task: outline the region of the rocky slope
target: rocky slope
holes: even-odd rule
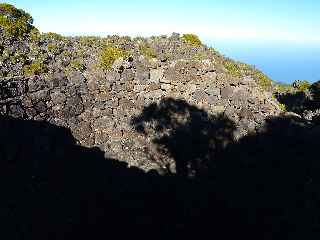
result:
[[[1,78],[0,107],[1,114],[26,119],[41,120],[69,128],[80,144],[86,146],[97,146],[105,152],[107,157],[111,157],[127,162],[131,165],[137,166],[146,170],[159,167],[156,161],[150,161],[150,153],[155,152],[154,147],[150,140],[153,136],[145,136],[136,132],[132,123],[132,119],[141,113],[145,107],[153,103],[158,103],[168,98],[184,100],[189,104],[205,111],[211,115],[223,114],[234,121],[237,127],[234,136],[235,140],[249,133],[253,133],[261,127],[267,117],[276,115],[281,112],[277,103],[270,95],[261,88],[251,76],[233,77],[215,62],[214,55],[204,60],[190,60],[183,58],[168,60],[153,58],[149,60],[142,56],[138,55],[126,60],[118,59],[113,65],[112,69],[105,71],[94,67],[97,61],[93,54],[88,59],[92,59],[93,64],[87,63],[85,71],[72,70],[66,73],[61,64],[57,67],[51,66],[53,73],[27,77],[23,76]],[[59,60],[57,59],[50,64],[59,64]],[[164,39],[170,44],[170,40]],[[133,51],[137,49],[133,45]]]
[[[170,157],[157,151],[151,140],[163,132],[154,129],[146,135],[138,132],[133,120],[151,106],[155,104],[159,106],[172,100],[179,100],[204,112],[211,116],[223,116],[231,120],[236,127],[232,135],[233,142],[248,134],[253,134],[262,127],[266,118],[280,114],[281,107],[276,99],[271,95],[272,82],[258,70],[245,64],[235,62],[202,44],[196,36],[189,34],[181,36],[175,33],[168,37],[135,38],[112,36],[106,38],[90,37],[64,37],[54,33],[41,34],[32,25],[28,32],[20,36],[8,34],[4,25],[1,30],[0,39],[1,52],[0,65],[0,114],[28,120],[46,121],[53,124],[69,128],[80,145],[99,148],[105,152],[106,157],[112,157],[146,170],[157,168],[164,168],[164,162],[170,165],[171,171],[175,171],[174,161]],[[188,120],[190,113],[179,113],[182,122]]]
[[[0,4],[0,207],[3,239],[106,239],[111,236],[131,236],[165,239],[169,236],[178,239],[194,236],[204,235],[219,239],[233,239],[242,235],[249,239],[319,239],[320,166],[318,156],[320,129],[320,84],[296,83],[284,91],[284,86],[276,85],[260,71],[245,64],[236,62],[203,45],[197,37],[191,34],[132,39],[127,37],[110,36],[106,38],[90,37],[64,37],[53,33],[41,34],[33,27],[31,15],[8,4]]]

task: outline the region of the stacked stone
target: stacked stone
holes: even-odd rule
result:
[[[129,61],[119,60],[113,65],[113,70],[105,72],[96,68],[89,69],[83,73],[75,71],[66,75],[62,72],[57,72],[49,79],[42,77],[30,77],[4,78],[0,80],[0,114],[30,120],[45,121],[71,129],[73,135],[81,145],[90,147],[97,146],[105,152],[107,157],[111,157],[127,162],[131,165],[147,170],[157,167],[145,151],[146,147],[152,148],[151,140],[154,136],[143,136],[136,132],[131,124],[132,118],[140,113],[149,104],[160,101],[165,98],[182,99],[188,103],[206,111],[210,114],[224,114],[236,123],[235,139],[256,131],[263,123],[267,117],[276,115],[281,112],[277,104],[268,93],[261,90],[251,77],[235,78],[217,70],[213,60],[193,61],[180,60],[163,62],[155,59],[149,61],[141,57],[136,60]]]

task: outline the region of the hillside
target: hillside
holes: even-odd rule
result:
[[[173,236],[177,239],[187,236],[208,235],[218,239],[221,233],[226,240],[244,235],[248,239],[311,239],[309,234],[319,230],[319,163],[317,154],[320,132],[319,82],[312,85],[299,81],[292,86],[283,86],[273,82],[259,70],[246,64],[233,61],[201,43],[200,39],[192,34],[137,38],[114,36],[102,37],[67,37],[52,33],[41,33],[34,27],[31,15],[8,4],[0,4],[0,166],[3,194],[0,211],[6,216],[4,229],[5,239],[52,239],[106,238],[114,234],[165,238]]]
[[[142,111],[144,107],[168,98],[183,100],[211,114],[223,114],[233,120],[237,126],[234,139],[236,140],[250,132],[254,133],[268,116],[280,114],[281,110],[278,103],[271,95],[272,82],[259,71],[247,65],[238,63],[224,57],[214,50],[203,45],[197,36],[191,34],[154,37],[148,38],[135,38],[112,36],[106,38],[92,37],[64,37],[54,33],[40,34],[38,30],[29,24],[29,30],[21,34],[18,30],[10,34],[4,27],[0,42],[2,47],[1,64],[1,74],[4,78],[1,82],[2,90],[1,98],[2,112],[6,115],[32,120],[44,120],[51,123],[69,128],[82,146],[96,146],[105,152],[107,157],[114,157],[144,169],[151,169],[155,167],[148,159],[145,148],[152,148],[146,139],[135,132],[130,120]]]

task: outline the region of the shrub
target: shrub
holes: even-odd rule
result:
[[[202,43],[198,36],[193,34],[184,34],[182,37],[183,41],[184,40],[191,45],[195,47],[199,47],[202,46]]]
[[[10,56],[10,60],[11,62],[17,64],[15,63],[19,63],[24,64],[27,60],[27,55],[25,53],[18,50],[14,53],[14,54]]]
[[[293,88],[292,85],[281,83],[276,83],[274,87],[274,92],[279,93],[286,93],[293,92]]]
[[[51,43],[47,45],[48,52],[49,52],[55,55],[56,55],[60,54],[62,50],[61,49],[58,45]]]
[[[35,42],[39,41],[40,39],[41,34],[40,33],[38,29],[34,28],[30,31],[29,36],[30,41]]]
[[[50,40],[62,41],[66,38],[61,35],[56,33],[50,32],[42,34],[42,37],[49,40]]]
[[[70,67],[76,70],[81,71],[85,70],[85,65],[78,60],[72,60],[69,65]]]
[[[236,62],[230,59],[228,59],[224,61],[223,64],[226,69],[232,76],[236,77],[240,77],[241,75],[241,71],[239,67]]]
[[[0,27],[4,29],[5,32],[11,36],[18,37],[23,37],[24,35],[29,33],[34,27],[32,26],[33,22],[33,19],[30,14],[29,14],[22,10],[17,8],[10,4],[7,4],[4,3],[0,4]]]
[[[311,85],[308,81],[304,80],[305,81],[297,80],[295,81],[294,81],[293,85],[292,83],[293,88],[297,89],[297,91],[299,91],[303,92],[309,89]]]
[[[111,69],[114,62],[118,59],[122,57],[122,58],[126,58],[129,57],[130,53],[128,51],[110,46],[108,46],[104,48],[101,54],[100,60],[100,64],[102,68],[106,70],[110,70]]]
[[[156,58],[157,54],[156,54],[155,50],[148,46],[146,45],[148,44],[143,44],[139,45],[139,50],[142,55],[148,59]]]
[[[255,69],[254,77],[257,81],[257,82],[263,89],[268,91],[271,90],[272,86],[272,81],[269,77],[259,70]]]
[[[57,49],[57,45],[53,44],[48,44],[48,46],[47,47],[49,52],[53,52]]]
[[[27,65],[24,67],[24,71],[25,75],[30,76],[35,75],[39,75],[43,73],[46,73],[48,71],[47,66],[43,63],[39,61],[37,62],[35,62],[29,65]]]
[[[261,71],[252,66],[243,63],[237,62],[231,59],[228,59],[223,62],[223,66],[227,69],[230,74],[235,77],[240,77],[244,75],[248,76],[252,76],[256,81],[258,85],[262,87],[263,89],[268,91],[272,89],[273,83],[271,79]]]
[[[282,111],[285,112],[287,111],[287,108],[285,104],[281,103],[279,103],[279,106]]]

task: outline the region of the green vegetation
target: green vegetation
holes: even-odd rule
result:
[[[265,90],[271,90],[272,86],[272,81],[269,77],[259,70],[258,69],[254,69],[254,72],[253,77],[258,81],[257,83]]]
[[[142,55],[148,59],[156,58],[157,55],[154,49],[153,49],[145,43],[139,45],[139,50]]]
[[[29,36],[29,38],[31,42],[36,42],[40,40],[41,34],[38,29],[34,28],[30,31]]]
[[[292,85],[281,83],[275,83],[274,90],[274,92],[279,93],[288,93],[293,91],[293,89]]]
[[[204,60],[208,58],[206,53],[204,52],[199,52],[195,54],[193,58],[193,60],[200,61]]]
[[[80,71],[84,71],[85,69],[85,65],[78,60],[72,60],[69,65],[72,69]]]
[[[34,27],[32,26],[33,22],[33,17],[32,19],[31,15],[20,9],[15,8],[12,4],[1,3],[0,6],[0,27],[4,29],[5,33],[9,35],[10,36],[21,38],[30,32]]]
[[[42,34],[42,37],[46,39],[60,41],[66,40],[64,39],[66,38],[61,35],[56,33],[50,32]]]
[[[234,61],[230,59],[226,59],[223,63],[223,64],[226,69],[232,76],[237,77],[241,77],[241,71],[239,65]]]
[[[195,47],[199,47],[202,46],[202,43],[198,36],[197,36],[193,34],[184,34],[182,37],[183,41],[184,40],[191,45]]]
[[[33,20],[31,16],[22,10],[16,8],[12,5],[11,4],[0,4],[0,28],[11,35],[23,37],[28,41],[28,48],[18,54],[13,52],[7,45],[0,45],[1,61],[9,65],[13,65],[19,62],[19,69],[20,73],[23,71],[28,75],[40,74],[46,72],[50,68],[59,64],[71,70],[85,71],[86,67],[84,62],[90,63],[93,58],[99,55],[98,65],[106,70],[110,70],[115,61],[120,58],[124,59],[130,56],[132,50],[136,50],[147,59],[157,58],[162,61],[182,59],[200,61],[205,59],[209,59],[213,61],[217,70],[227,71],[229,77],[241,78],[247,76],[252,77],[263,89],[268,90],[276,88],[278,92],[285,91],[291,91],[292,86],[289,87],[275,84],[262,72],[252,66],[227,58],[212,48],[203,47],[201,40],[195,34],[173,35],[176,37],[159,36],[147,38],[138,37],[133,40],[129,37],[109,36],[105,38],[95,37],[82,37],[68,38],[52,32],[41,34],[37,29],[33,27]],[[303,81],[296,85],[296,90],[303,91],[309,89],[310,85],[307,81]],[[38,59],[31,64],[25,65],[34,59]],[[159,45],[159,50],[154,47]],[[16,70],[14,74],[19,74]]]
[[[311,85],[308,81],[304,80],[303,81],[299,80],[296,80],[292,85],[297,91],[304,92],[310,88],[311,86]]]
[[[281,103],[279,103],[279,105],[280,109],[284,112],[287,112],[287,106],[285,104]]]
[[[257,84],[263,88],[265,90],[270,91],[273,85],[273,83],[271,79],[261,71],[257,69],[253,66],[232,60],[227,58],[227,59],[223,61],[223,65],[228,72],[234,77],[251,76],[256,80]]]
[[[27,58],[26,54],[20,51],[16,51],[10,58],[10,60],[14,63],[20,63],[24,64],[27,60]]]
[[[47,47],[48,48],[48,52],[49,52],[56,55],[60,54],[61,50],[58,45],[51,43],[49,43]]]
[[[35,62],[29,65],[27,65],[24,67],[24,71],[25,75],[29,76],[38,75],[43,74],[41,73],[46,73],[48,71],[47,66],[43,63],[39,61]]]
[[[297,80],[292,84],[276,83],[274,87],[274,92],[279,94],[288,93],[292,93],[305,92],[311,89],[311,85],[308,81],[304,80],[305,81]]]
[[[316,98],[316,95],[313,90],[314,83],[312,86],[308,81],[295,80],[293,84],[276,83],[273,90],[274,94],[280,102],[280,106],[281,110],[286,111],[290,111],[300,113],[302,112],[305,106],[304,105],[304,100],[308,94],[308,92],[311,92],[313,96],[313,100],[317,99]]]
[[[130,52],[126,50],[121,49],[110,46],[108,46],[104,48],[101,54],[100,63],[101,67],[106,70],[110,70],[111,69],[113,64],[117,59],[122,58],[126,58],[130,56]]]

